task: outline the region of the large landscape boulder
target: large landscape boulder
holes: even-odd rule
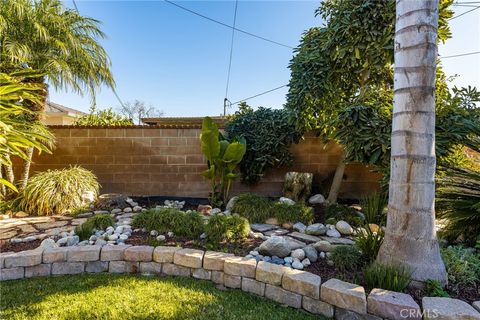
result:
[[[290,247],[287,241],[282,237],[276,236],[272,236],[261,244],[259,248],[259,250],[260,254],[268,256],[272,256],[285,257],[289,255],[291,251]]]

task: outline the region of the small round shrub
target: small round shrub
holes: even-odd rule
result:
[[[356,226],[360,226],[364,223],[360,217],[355,213],[355,209],[344,205],[334,203],[327,206],[325,211],[326,219],[332,218],[336,221],[343,220],[347,222],[351,225],[355,227]]]
[[[364,275],[366,286],[370,289],[377,288],[399,292],[403,292],[408,285],[411,279],[411,271],[401,266],[393,265],[386,265],[380,264],[375,262],[368,266],[364,271]]]
[[[236,213],[245,218],[251,223],[262,223],[270,217],[271,209],[272,205],[272,201],[265,197],[257,194],[246,193],[244,194],[238,195],[236,199],[232,208],[232,212]]]
[[[103,230],[110,226],[114,226],[114,219],[108,214],[99,214],[88,218],[84,223],[80,225],[75,228],[75,234],[78,235],[81,240],[87,240],[92,234],[95,229],[99,230],[101,229]]]
[[[153,209],[139,214],[134,217],[132,224],[135,228],[146,228],[148,231],[155,230],[161,233],[172,232],[178,236],[184,236],[190,238],[197,238],[204,232],[204,222],[202,216],[196,211],[186,212],[172,208],[162,208],[160,209]]]
[[[215,215],[210,218],[205,226],[206,240],[208,244],[215,245],[223,241],[227,241],[236,242],[244,239],[248,236],[249,232],[249,225],[248,220],[240,216],[236,215]]]
[[[289,222],[293,222],[294,223],[299,221],[307,225],[312,223],[314,218],[313,208],[306,206],[303,204],[290,204],[279,202],[273,204],[270,210],[270,217],[275,217],[278,221],[281,224]]]
[[[19,195],[15,202],[18,209],[34,215],[52,215],[63,214],[74,211],[84,206],[82,195],[87,191],[92,191],[96,196],[99,191],[99,186],[96,176],[90,171],[80,167],[76,166],[74,167],[58,170],[50,170],[36,174],[30,178],[26,187]]]
[[[465,248],[461,246],[451,246],[442,250],[442,257],[445,264],[448,275],[449,284],[455,289],[465,286],[473,286],[477,283],[480,283],[480,254],[475,253],[473,249]]]
[[[333,250],[330,258],[334,263],[337,268],[342,271],[354,271],[360,267],[362,263],[362,255],[360,251],[354,246],[348,245],[341,245],[343,246],[338,246]]]

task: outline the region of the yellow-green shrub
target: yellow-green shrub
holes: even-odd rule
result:
[[[212,245],[215,245],[223,241],[229,241],[236,242],[244,239],[248,236],[249,232],[249,225],[248,220],[240,216],[236,215],[215,215],[210,218],[205,226],[206,242]]]
[[[87,191],[92,191],[96,196],[99,190],[99,186],[96,176],[90,171],[80,167],[76,166],[59,170],[49,170],[44,172],[38,173],[30,178],[26,187],[14,202],[16,209],[24,211],[34,215],[52,215],[70,213],[84,206],[82,195]]]

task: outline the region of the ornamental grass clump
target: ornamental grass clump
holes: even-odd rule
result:
[[[75,228],[75,234],[78,235],[81,240],[87,240],[93,233],[95,229],[99,230],[103,230],[110,226],[114,226],[114,219],[108,214],[98,214],[88,218],[84,223],[80,225]]]
[[[153,209],[139,214],[134,217],[132,224],[133,227],[138,228],[146,228],[148,231],[155,230],[161,233],[173,232],[176,236],[183,236],[194,239],[199,237],[204,232],[204,222],[202,216],[196,211],[185,212],[174,208],[162,208],[158,209]]]
[[[246,193],[238,195],[236,199],[232,208],[232,212],[244,217],[247,218],[250,223],[262,223],[270,217],[272,205],[272,201],[265,197],[257,194]]]
[[[24,211],[32,215],[54,215],[70,213],[80,208],[84,207],[85,204],[82,196],[85,192],[89,191],[93,192],[96,198],[99,191],[99,184],[95,175],[90,171],[80,167],[76,166],[59,170],[50,170],[39,173],[30,178],[26,187],[15,201],[15,205],[16,209]]]
[[[241,241],[248,237],[249,231],[249,225],[248,220],[240,216],[236,215],[215,215],[210,218],[205,226],[205,230],[206,238],[207,243],[214,246],[218,245],[221,241],[236,242]]]
[[[331,260],[333,261],[335,266],[342,272],[349,271],[354,271],[361,266],[363,261],[361,252],[355,246],[347,245],[336,246],[331,255]]]
[[[269,217],[275,217],[280,224],[291,222],[289,223],[301,222],[308,225],[312,223],[314,218],[313,208],[300,203],[292,204],[281,202],[276,202],[271,206]]]
[[[385,265],[377,263],[373,263],[364,270],[365,281],[367,288],[373,289],[377,288],[399,292],[403,292],[407,287],[411,280],[411,271],[401,266],[393,265]]]

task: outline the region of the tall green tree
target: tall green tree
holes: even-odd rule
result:
[[[305,32],[295,55],[290,64],[291,76],[286,106],[297,113],[298,125],[306,129],[314,129],[319,131],[322,139],[339,141],[345,152],[338,165],[328,198],[329,202],[335,202],[338,194],[346,162],[355,161],[376,165],[386,160],[381,156],[388,153],[388,145],[389,133],[381,129],[377,138],[364,140],[364,136],[351,135],[348,131],[356,129],[345,125],[347,119],[350,123],[363,124],[362,131],[366,132],[379,129],[375,125],[389,123],[388,118],[391,114],[391,99],[393,95],[393,62],[395,11],[395,1],[363,0],[340,1],[326,0],[320,6],[316,13],[324,22],[324,26],[312,28]],[[451,34],[446,21],[453,13],[449,8],[453,0],[441,0],[439,23],[439,39],[444,42]]]
[[[66,90],[70,89],[79,94],[89,93],[94,103],[95,89],[103,84],[113,88],[115,83],[110,69],[110,61],[99,40],[106,37],[101,30],[99,21],[91,18],[82,16],[76,11],[65,8],[59,0],[0,0],[0,71],[6,73],[26,68],[37,70],[43,75],[27,80],[30,82],[42,84],[47,88],[47,83],[56,89]],[[44,91],[43,98],[33,103],[25,101],[24,106],[35,112],[43,110],[48,91]],[[22,187],[27,183],[30,161],[26,159],[22,180]],[[38,121],[38,114],[31,114],[31,121]],[[28,149],[27,154],[30,160],[33,150]]]

